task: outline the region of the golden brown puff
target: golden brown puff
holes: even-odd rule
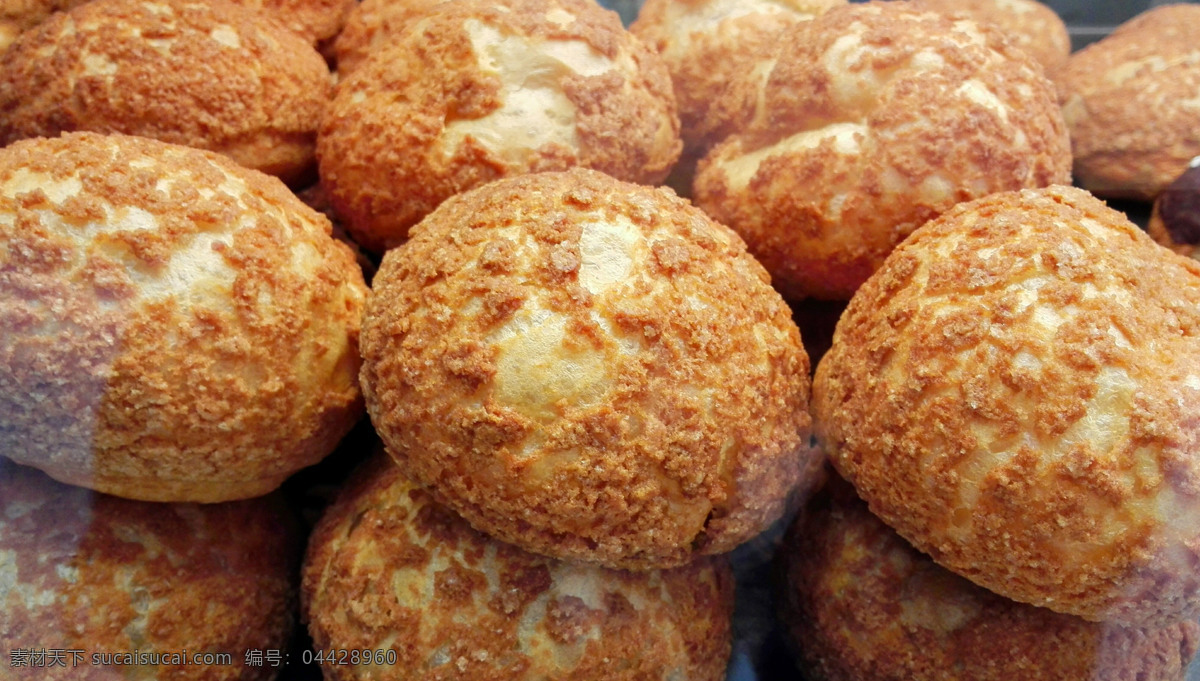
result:
[[[236,4],[257,10],[273,17],[277,21],[315,46],[320,46],[334,41],[342,30],[350,14],[358,4],[357,0],[232,0]]]
[[[911,0],[913,7],[949,14],[961,14],[977,21],[990,23],[1001,29],[1009,39],[1032,56],[1041,64],[1047,75],[1053,78],[1055,71],[1065,63],[1071,52],[1070,35],[1064,22],[1052,8],[1036,0]]]
[[[625,31],[616,15],[587,0],[515,0],[502,4],[477,0],[466,0],[445,4],[407,32],[401,41],[373,53],[341,83],[318,137],[320,177],[357,242],[378,253],[404,241],[409,228],[451,195],[506,176],[581,166],[596,169],[623,180],[651,184],[664,178],[679,155],[678,120],[668,72],[658,56]]]
[[[906,3],[878,2],[838,7],[788,30],[773,68],[765,75],[748,79],[753,94],[732,85],[730,96],[755,104],[745,126],[712,151],[699,165],[694,200],[711,216],[736,230],[772,275],[773,284],[788,298],[847,299],[908,233],[955,204],[993,192],[1069,181],[1070,147],[1053,88],[1037,63],[1002,37],[998,29],[911,8]]]
[[[1079,189],[1053,187],[998,194],[958,207],[914,233],[853,298],[816,373],[813,398],[815,427],[834,464],[883,520],[942,565],[1010,598],[1098,621],[1158,625],[1200,614],[1200,421],[1200,264],[1159,247],[1125,217]]]
[[[295,182],[311,171],[317,127],[330,98],[330,75],[323,59],[313,47],[266,16],[222,0],[96,0],[53,17],[26,33],[0,58],[0,143],[76,130],[137,135],[223,153],[243,165]]]
[[[818,681],[1074,681],[1181,681],[1200,641],[1200,624],[1187,620],[1147,629],[1099,623],[1008,600],[940,567],[872,515],[848,484],[835,475],[792,524],[777,555],[782,575],[780,612],[785,634],[808,678]]]
[[[1200,259],[1200,216],[1200,157],[1196,158],[1183,173],[1158,195],[1154,202],[1147,228],[1148,233],[1156,242],[1184,256]]]
[[[538,553],[637,569],[679,565],[699,554],[723,553],[760,532],[781,515],[788,497],[809,468],[808,360],[789,311],[738,237],[669,192],[616,181],[593,170],[512,177],[450,199],[418,226],[409,242],[384,256],[364,318],[362,383],[372,421],[391,453],[408,472],[479,529]]]
[[[362,63],[368,53],[397,41],[417,20],[427,15],[432,9],[446,0],[364,0],[358,2],[347,18],[343,29],[334,42],[338,76],[344,78]]]
[[[289,474],[324,457],[362,413],[356,341],[366,289],[349,249],[331,238],[329,222],[302,204],[276,179],[243,168],[215,154],[141,138],[77,133],[58,138],[21,141],[0,150],[0,453],[66,482],[132,498],[160,501],[217,501],[261,495],[277,487]]]
[[[1182,4],[1156,7],[1119,26],[1111,35],[1073,54],[1056,77],[1060,100],[1073,144],[1075,183],[1099,196],[1151,200],[1188,167],[1189,160],[1200,154],[1200,133],[1197,126],[1200,104],[1195,93],[1200,92],[1200,5]]]
[[[759,58],[762,53],[770,54],[777,50],[780,35],[787,28],[822,13],[832,7],[846,4],[846,0],[670,0],[646,0],[629,30],[662,55],[671,74],[681,122],[681,136],[688,149],[707,149],[721,141],[710,136],[703,123],[710,104],[718,98],[734,74]]]
[[[465,679],[476,681],[677,681],[721,681],[729,658],[733,589],[732,574],[723,557],[703,558],[677,569],[634,573],[559,561],[533,554],[481,534],[409,481],[386,456],[379,456],[357,471],[317,526],[310,541],[303,571],[302,608],[316,650],[374,650],[371,665],[321,665],[327,681],[426,681]]]
[[[337,35],[352,8],[357,4],[356,0],[232,0],[233,3],[271,14],[285,26],[315,45],[331,40]],[[0,52],[12,42],[21,31],[29,29],[45,20],[55,11],[64,11],[83,4],[90,0],[5,0],[0,6]]]
[[[0,4],[0,53],[8,48],[22,32],[42,22],[54,12],[65,8],[73,0],[6,0]]]
[[[4,641],[0,681],[104,681],[151,678],[161,681],[267,681],[279,671],[275,667],[246,665],[246,650],[284,651],[295,623],[296,575],[301,549],[298,525],[279,498],[271,497],[219,504],[162,504],[125,500],[57,483],[40,473],[0,459],[0,640]],[[43,665],[15,665],[19,650],[48,654]]]

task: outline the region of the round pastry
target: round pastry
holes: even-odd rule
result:
[[[1182,255],[1200,260],[1200,185],[1200,156],[1191,162],[1189,169],[1185,171],[1162,192],[1155,199],[1148,225],[1148,232],[1155,241]]]
[[[318,45],[335,37],[341,29],[347,15],[356,4],[356,0],[232,0],[233,3],[270,14],[294,32],[299,34],[314,45]],[[0,52],[12,43],[21,32],[39,24],[56,11],[65,11],[83,4],[90,0],[19,0],[15,2],[10,1],[0,6]]]
[[[277,487],[289,474],[326,456],[361,415],[356,337],[367,288],[348,248],[332,239],[328,221],[301,203],[276,179],[242,168],[216,154],[141,138],[77,133],[58,138],[21,141],[0,150],[0,452],[21,463],[40,468],[59,480],[126,497],[158,501],[218,501],[262,495]]]
[[[529,553],[483,535],[407,480],[387,457],[378,457],[355,474],[313,532],[303,570],[302,607],[316,650],[371,650],[370,663],[322,665],[328,681],[400,681],[456,678],[501,681],[635,679],[722,681],[730,653],[730,620],[733,608],[733,577],[723,557],[703,558],[677,569],[634,573],[559,561]]]
[[[24,31],[29,29],[48,18],[54,12],[61,9],[70,0],[21,0],[17,2],[10,1],[0,4],[0,52],[6,50],[17,38]]]
[[[390,452],[412,476],[481,530],[539,554],[639,569],[680,565],[698,554],[723,553],[760,532],[783,513],[787,499],[809,467],[808,360],[788,309],[737,236],[671,193],[614,180],[595,171],[579,169],[509,178],[450,199],[419,225],[408,243],[384,256],[364,317],[362,383],[369,413]]]
[[[1193,410],[1200,394],[1200,264],[1159,247],[1125,217],[1079,189],[1053,187],[998,194],[958,207],[914,233],[852,299],[816,372],[813,401],[816,429],[833,462],[883,520],[942,565],[1010,598],[1094,620],[1130,624],[1159,624],[1200,615],[1200,583],[1194,567],[1200,559],[1200,427]]]
[[[1200,7],[1192,3],[1154,7],[1122,25],[1107,37],[1073,54],[1056,77],[1063,111],[1073,146],[1075,183],[1102,197],[1151,200],[1176,178],[1200,152],[1195,96],[1200,89]]]
[[[0,58],[0,143],[79,130],[137,135],[220,152],[247,166],[296,182],[312,171],[316,131],[330,96],[330,75],[323,58],[306,42],[258,12],[220,0],[96,0],[53,17],[26,33]]]
[[[838,7],[789,29],[767,78],[749,78],[757,93],[748,97],[734,85],[729,96],[758,103],[747,124],[717,147],[699,164],[694,193],[695,201],[715,219],[734,228],[771,274],[773,283],[787,298],[847,299],[908,233],[957,203],[994,192],[1069,181],[1070,146],[1052,87],[1032,58],[1015,47],[994,28],[911,8],[907,3],[875,2]]]
[[[795,519],[778,553],[782,576],[780,610],[785,636],[797,654],[806,678],[815,681],[1013,681],[1084,681],[1130,679],[1142,681],[1181,681],[1200,641],[1200,624],[1187,620],[1153,628],[1134,628],[1093,622],[1008,600],[948,571],[914,549],[873,515],[845,482],[835,477]]]
[[[446,0],[361,0],[350,13],[341,32],[334,43],[338,75],[343,78],[359,66],[369,53],[398,40],[410,26]]]
[[[981,23],[990,23],[1001,29],[1009,39],[1036,59],[1043,67],[1049,77],[1066,62],[1071,52],[1071,39],[1065,23],[1051,7],[1035,0],[911,0],[912,7],[949,14],[961,14]]]
[[[253,9],[269,15],[316,47],[332,43],[342,30],[350,14],[358,4],[357,0],[232,0],[236,4]]]
[[[623,180],[652,184],[664,178],[679,155],[678,123],[669,75],[657,56],[625,31],[615,15],[587,0],[514,0],[501,4],[479,0],[464,0],[447,4],[421,21],[394,44],[370,54],[340,85],[317,139],[320,176],[355,239],[371,251],[382,251],[404,241],[409,228],[449,196],[504,176],[580,166],[596,169]]]
[[[247,665],[247,651],[285,651],[295,622],[295,574],[301,549],[297,523],[277,497],[219,504],[158,504],[121,499],[54,482],[41,473],[0,460],[0,640],[5,642],[0,658],[0,677],[6,680],[55,681],[104,681],[151,678],[161,681],[268,681],[279,671],[270,665]]]
[[[760,58],[761,53],[772,54],[778,46],[779,36],[786,28],[807,20],[835,6],[846,4],[847,0],[786,0],[780,3],[767,0],[646,0],[629,30],[662,55],[671,75],[681,121],[681,136],[687,148],[708,148],[721,140],[708,138],[702,124],[710,104],[718,98],[734,74]]]

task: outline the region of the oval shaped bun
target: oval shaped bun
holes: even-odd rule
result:
[[[736,236],[669,192],[623,183],[591,170],[513,177],[452,198],[417,227],[410,242],[384,256],[364,318],[362,383],[372,421],[391,453],[411,475],[483,531],[537,553],[638,569],[679,565],[698,554],[723,553],[763,530],[783,512],[785,503],[815,458],[808,454],[808,360],[789,310]]]
[[[8,650],[59,651],[62,664],[17,666],[15,653],[4,664],[3,679],[38,681],[109,681],[128,678],[153,678],[162,681],[266,681],[275,677],[276,667],[246,665],[246,650],[286,650],[295,623],[296,573],[302,547],[298,524],[279,498],[271,497],[220,504],[161,504],[125,500],[57,483],[40,473],[0,459],[0,635]],[[228,654],[228,661],[194,657],[207,654]],[[187,663],[178,657],[186,651]]]
[[[346,19],[345,26],[333,43],[339,77],[343,79],[360,65],[369,53],[399,40],[406,30],[446,0],[363,0],[357,3]]]
[[[409,228],[449,196],[501,177],[580,166],[595,169],[627,181],[652,184],[664,178],[680,153],[679,126],[669,74],[657,55],[625,31],[616,15],[587,0],[508,0],[503,3],[466,0],[442,5],[390,46],[373,53],[341,83],[317,140],[321,179],[355,240],[377,253],[403,242]]]
[[[619,677],[653,680],[722,681],[729,657],[733,591],[732,574],[724,558],[705,558],[673,570],[633,573],[559,561],[532,554],[482,535],[406,479],[386,456],[379,456],[355,474],[314,530],[303,569],[302,609],[317,650],[384,650],[395,654],[395,664],[323,666],[326,680],[396,681],[419,678],[600,681]]]
[[[53,137],[65,131],[88,131],[137,135],[223,153],[241,164],[295,182],[312,171],[317,128],[331,95],[330,73],[322,57],[307,42],[264,15],[222,0],[96,0],[54,16],[22,36],[0,59],[0,144],[37,136]]]
[[[1034,57],[1043,67],[1047,75],[1053,78],[1055,71],[1065,64],[1071,52],[1071,41],[1067,26],[1051,7],[1035,0],[912,0],[912,6],[925,10],[937,11],[946,14],[960,14],[982,23],[991,23],[1000,29],[1014,44]]]
[[[1096,679],[1138,679],[1142,681],[1181,681],[1200,641],[1200,625],[1190,619],[1150,629],[1099,623],[1008,600],[942,568],[908,544],[869,511],[850,486],[837,477],[797,516],[778,552],[784,578],[781,617],[789,643],[798,652],[808,677],[828,681],[1012,681],[1092,681]]]
[[[773,285],[788,298],[848,299],[908,233],[958,203],[994,192],[1069,182],[1070,146],[1052,86],[1037,63],[990,26],[914,9],[905,2],[875,2],[837,7],[787,30],[772,68],[731,85],[726,96],[740,103],[754,103],[751,116],[737,105],[715,107],[731,120],[742,119],[746,123],[713,150],[698,167],[694,192],[696,203],[715,219],[737,231],[771,274]]]
[[[319,49],[331,44],[343,29],[349,15],[358,4],[357,0],[231,0],[236,4],[253,9],[268,15]]]
[[[671,74],[681,121],[681,136],[689,149],[707,149],[721,140],[707,139],[702,123],[711,104],[718,99],[734,74],[758,60],[762,52],[774,52],[785,29],[836,6],[846,4],[847,0],[788,0],[784,2],[765,0],[647,0],[642,5],[637,19],[630,27],[631,32],[652,47],[661,55]]]
[[[1194,415],[1200,392],[1200,265],[1159,247],[1127,219],[1080,189],[1056,187],[1003,193],[960,206],[915,232],[855,296],[839,323],[832,347],[818,367],[814,387],[815,426],[835,465],[884,521],[944,566],[1010,598],[1095,620],[1130,624],[1160,624],[1200,615],[1200,585],[1194,567],[1200,559],[1200,425]]]
[[[0,152],[0,452],[63,481],[126,497],[160,501],[217,501],[261,495],[274,489],[292,472],[324,458],[361,415],[356,337],[367,288],[348,248],[332,239],[329,222],[296,199],[278,180],[241,167],[216,154],[135,137],[78,133],[58,138],[21,141]]]
[[[1200,136],[1196,134],[1197,111],[1194,100],[1200,89],[1200,5],[1178,4],[1152,8],[1117,28],[1113,33],[1073,54],[1056,78],[1063,111],[1070,132],[1074,155],[1074,183],[1100,196],[1150,201],[1186,169],[1191,159],[1200,154]]]

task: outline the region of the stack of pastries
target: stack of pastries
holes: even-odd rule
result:
[[[1149,224],[1155,239],[1184,254],[1199,237],[1195,177],[1177,162],[1193,139],[1150,146],[1143,131],[1111,134],[1122,163],[1105,163],[1106,84],[1157,93],[1141,76],[1189,78],[1189,9],[1157,9],[1090,50],[1068,57],[1062,20],[1034,0],[736,3],[725,0],[648,0],[630,29],[592,0],[94,0],[29,3],[0,15],[0,241],[0,641],[0,679],[291,679],[310,672],[331,681],[434,679],[720,681],[759,666],[764,604],[757,571],[775,569],[779,632],[804,679],[1128,679],[1179,681],[1200,643],[1200,431],[1191,406],[1200,396],[1200,265],[1167,249],[1072,182],[1160,202]],[[1170,37],[1146,54],[1147,29]],[[71,655],[51,669],[47,651]]]

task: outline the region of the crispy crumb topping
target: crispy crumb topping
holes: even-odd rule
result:
[[[630,31],[660,53],[670,71],[681,117],[681,136],[689,149],[706,150],[722,140],[703,124],[709,107],[718,100],[729,82],[740,72],[775,50],[780,35],[789,27],[818,15],[835,6],[846,4],[846,0],[648,0],[642,4],[637,20],[630,26]]]
[[[1146,681],[1179,681],[1200,644],[1200,625],[1189,619],[1149,629],[1093,622],[1008,600],[948,571],[917,551],[875,516],[844,481],[835,478],[799,516],[787,534],[779,554],[784,580],[782,617],[789,640],[813,675],[828,681],[883,681],[889,679],[922,679],[930,681],[1007,681],[1014,678],[1036,681],[1137,678]]]
[[[1064,116],[1070,131],[1075,160],[1074,177],[1077,184],[1101,196],[1151,200],[1188,167],[1189,160],[1200,154],[1200,142],[1195,125],[1200,104],[1200,6],[1177,4],[1150,9],[1117,28],[1111,35],[1074,53],[1057,77]]]
[[[98,0],[54,16],[28,32],[0,57],[0,143],[79,130],[136,135],[221,152],[243,165],[294,181],[312,166],[317,127],[331,96],[330,74],[322,57],[305,41],[264,14],[220,0]]]
[[[397,38],[397,42],[371,54],[340,84],[317,141],[321,179],[355,239],[377,253],[403,242],[409,228],[450,196],[504,176],[583,166],[632,182],[653,183],[663,179],[680,153],[679,126],[668,71],[655,54],[626,32],[615,15],[586,0],[512,0],[502,4],[472,0],[439,6]]]
[[[783,512],[784,503],[808,470],[808,361],[788,309],[737,237],[670,193],[622,183],[591,170],[515,177],[454,198],[415,228],[411,241],[385,255],[364,320],[362,383],[374,425],[403,467],[479,528],[539,553],[639,568],[678,565],[698,553],[723,553],[762,530]]]
[[[585,681],[612,677],[615,669],[632,677],[670,681],[723,679],[729,655],[733,591],[732,574],[723,558],[703,558],[679,569],[633,573],[559,561],[533,554],[483,535],[406,479],[389,458],[381,454],[355,475],[313,533],[305,563],[302,592],[303,610],[317,649],[392,649],[398,656],[397,664],[325,667],[326,674],[335,680],[411,678],[411,670],[425,670],[429,678],[567,678]]]
[[[1157,246],[1137,227],[1081,190],[1056,186],[1045,190],[1002,193],[959,207],[915,232],[853,299],[839,323],[832,348],[819,365],[814,386],[814,411],[819,435],[835,463],[883,519],[942,564],[1007,597],[1092,619],[1134,624],[1193,618],[1200,608],[1200,469],[1193,454],[1200,438],[1193,411],[1200,398],[1200,265]]]
[[[285,650],[295,621],[296,569],[301,550],[297,524],[278,497],[219,504],[159,504],[126,500],[56,483],[37,471],[0,460],[0,612],[0,637],[10,649],[84,651],[78,664],[64,651],[63,666],[18,666],[5,663],[4,679],[39,681],[108,681],[114,678],[167,678],[180,681],[266,681],[274,676],[273,668],[246,666],[245,650]],[[232,664],[122,667],[93,665],[92,653],[181,653],[229,653]]]
[[[359,416],[357,333],[366,287],[348,249],[331,238],[329,221],[302,204],[277,180],[239,167],[217,155],[140,138],[78,133],[59,138],[22,141],[0,150],[0,452],[64,481],[138,499],[211,501],[259,495],[274,489],[288,474],[326,455]]]
[[[787,298],[847,299],[908,233],[957,203],[998,191],[1069,182],[1070,146],[1053,87],[1033,59],[1014,47],[993,28],[889,2],[840,6],[790,29],[768,71],[757,71],[731,85],[726,95],[732,105],[718,107],[741,126],[701,162],[693,189],[697,204],[716,219],[736,229],[771,274],[773,283]]]
[[[1041,64],[1047,75],[1053,78],[1056,71],[1064,65],[1071,51],[1070,35],[1064,22],[1051,7],[1035,0],[912,0],[913,7],[949,14],[960,14],[982,23],[989,23],[1001,29],[1009,40],[1032,56]]]

